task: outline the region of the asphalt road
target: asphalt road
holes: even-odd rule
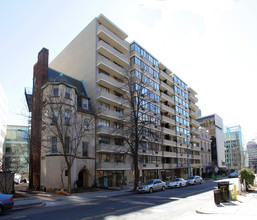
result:
[[[36,220],[45,219],[49,220],[52,219],[83,219],[87,220],[96,219],[134,219],[178,219],[184,217],[186,218],[195,213],[195,209],[211,199],[213,200],[213,191],[217,186],[217,182],[209,182],[207,183],[174,189],[166,189],[165,191],[141,194],[135,194],[105,199],[95,199],[88,202],[65,206],[45,207],[13,212],[9,212],[0,218],[3,219],[38,219]]]

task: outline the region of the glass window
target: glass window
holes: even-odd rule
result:
[[[70,152],[70,138],[69,137],[65,137],[65,146],[66,154],[69,154]]]
[[[84,157],[88,157],[88,143],[84,142],[82,144],[82,156]]]
[[[103,119],[99,119],[98,124],[98,126],[110,127],[110,121],[108,120]]]
[[[57,137],[52,137],[51,142],[51,153],[57,153]]]
[[[87,119],[85,119],[84,127],[85,129],[89,129],[89,120]]]
[[[88,100],[83,98],[82,101],[82,108],[86,110],[88,109]]]
[[[110,137],[106,136],[101,136],[98,138],[99,144],[110,144]]]
[[[70,124],[70,111],[69,110],[65,110],[64,117],[65,115],[64,122],[66,125],[69,124]]]
[[[53,96],[59,96],[59,87],[58,86],[54,86],[53,89]]]
[[[68,98],[69,100],[70,96],[70,90],[71,89],[67,88],[65,90],[65,98]]]
[[[53,110],[52,118],[52,122],[50,123],[55,124],[56,124],[58,119],[59,111],[56,109]]]
[[[110,105],[106,103],[102,102],[99,102],[99,106],[98,104],[99,108],[101,108],[109,110],[110,109]]]

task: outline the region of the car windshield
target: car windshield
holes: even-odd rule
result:
[[[148,185],[153,184],[153,180],[149,180],[146,182],[142,184],[144,185]]]
[[[192,177],[187,178],[189,179],[194,179],[193,175]]]

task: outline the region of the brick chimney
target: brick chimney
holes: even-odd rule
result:
[[[42,116],[42,91],[41,87],[48,81],[48,59],[49,53],[48,49],[44,48],[38,53],[38,62],[34,65],[33,84],[32,110],[31,128],[30,161],[30,188],[37,189],[35,190],[40,190],[40,174],[41,152],[41,138]]]

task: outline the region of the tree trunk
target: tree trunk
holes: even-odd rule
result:
[[[136,191],[138,186],[139,181],[139,177],[138,162],[138,156],[136,153],[133,158],[134,160],[134,164],[135,176],[134,185],[134,189],[132,190]]]
[[[68,166],[68,182],[67,191],[70,195],[71,191],[71,168],[72,167]]]

